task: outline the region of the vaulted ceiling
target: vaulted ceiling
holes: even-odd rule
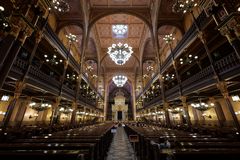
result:
[[[97,62],[98,70],[98,74],[105,75],[108,79],[108,83],[109,83],[113,75],[120,74],[126,74],[133,82],[137,74],[138,76],[144,73],[149,65],[149,61],[156,62],[157,57],[156,52],[151,34],[154,30],[154,26],[156,29],[160,43],[158,44],[162,46],[162,35],[173,31],[175,26],[181,29],[183,19],[182,16],[172,12],[172,7],[174,0],[168,1],[170,0],[69,0],[70,8],[69,12],[61,15],[57,15],[58,23],[58,30],[67,25],[76,25],[82,28],[83,31],[89,29],[89,34],[88,41],[85,52],[85,60],[93,60]],[[109,47],[114,43],[120,43],[126,43],[133,48],[134,52],[129,60],[122,66],[116,65],[110,58],[107,53]],[[128,25],[128,34],[123,38],[115,38],[112,31],[112,24],[124,24]],[[74,26],[67,30],[74,33]],[[155,26],[154,25],[153,21],[156,21]],[[162,28],[159,31],[158,28]],[[79,51],[81,48],[79,45]]]

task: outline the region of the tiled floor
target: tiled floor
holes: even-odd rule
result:
[[[130,143],[125,132],[123,127],[119,127],[118,126],[117,131],[115,134],[112,142],[108,153],[107,160],[137,160],[134,155],[134,151],[131,144]]]

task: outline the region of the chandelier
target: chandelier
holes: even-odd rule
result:
[[[52,2],[53,8],[59,12],[60,12],[64,13],[69,11],[70,9],[70,7],[68,3],[64,0],[52,0]]]
[[[198,60],[198,56],[196,56],[198,55],[194,56],[191,54],[187,55],[186,57],[178,59],[180,60],[180,64],[185,64],[183,63],[190,64],[194,61],[197,61]]]
[[[70,43],[74,42],[78,42],[77,37],[77,36],[71,33],[70,32],[67,36],[66,34],[66,38],[69,40]]]
[[[31,108],[39,112],[39,111],[43,111],[47,109],[52,107],[52,105],[48,103],[44,103],[43,100],[39,103],[33,102],[29,104],[30,108]]]
[[[113,81],[116,85],[118,87],[123,87],[124,85],[127,81],[127,77],[122,75],[116,75],[118,76],[114,76],[112,80],[113,80]]]
[[[3,12],[4,12],[5,8],[2,6],[0,6],[0,29],[4,31],[10,31],[11,28],[9,22],[8,23],[8,18],[6,17],[5,16]]]
[[[199,101],[199,103],[192,103],[191,106],[196,109],[201,111],[205,111],[213,107],[214,107],[214,103],[210,103],[210,105],[207,104],[207,103]]]
[[[183,110],[183,109],[178,107],[177,108],[169,109],[167,110],[173,114],[178,114],[184,111]]]
[[[174,39],[175,41],[175,39],[172,34],[167,34],[169,35],[165,35],[163,38],[163,39],[167,44],[172,42]]]
[[[68,114],[73,112],[73,109],[69,107],[61,107],[59,110],[60,112],[64,114]]]
[[[63,60],[58,58],[57,57],[54,53],[53,57],[50,58],[46,53],[44,56],[46,62],[51,64],[52,65],[58,65],[58,64],[63,62]]]
[[[128,44],[125,44],[119,43],[117,44],[112,44],[112,46],[108,48],[108,52],[107,52],[112,60],[118,65],[122,65],[126,63],[126,61],[128,61],[131,56],[132,52],[133,54],[132,47],[128,46]]]
[[[181,12],[185,13],[191,11],[193,10],[191,9],[198,5],[196,1],[195,3],[195,0],[177,0],[175,4],[174,4],[172,9],[173,9],[174,12]]]

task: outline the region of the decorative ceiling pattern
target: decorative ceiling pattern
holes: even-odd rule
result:
[[[111,7],[109,6],[118,7],[122,7],[120,6],[124,7],[128,6],[132,7],[130,6],[137,7],[135,6],[144,7],[149,7],[151,3],[152,0],[90,0],[90,3],[91,7],[104,7],[102,6]]]
[[[98,36],[100,40],[101,49],[102,48],[107,48],[113,44],[113,43],[117,43],[119,42],[124,43],[128,43],[131,47],[135,48],[139,48],[140,42],[142,41],[140,41],[143,35],[143,32],[146,27],[143,21],[142,21],[136,17],[130,15],[124,14],[113,14],[115,15],[108,16],[101,19],[96,23],[95,27],[97,31]],[[124,24],[128,25],[128,32],[126,37],[124,38],[115,38],[113,37],[112,26],[114,24]]]

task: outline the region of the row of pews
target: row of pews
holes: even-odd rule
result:
[[[176,129],[164,128],[157,125],[153,125],[141,123],[129,123],[125,126],[125,130],[128,135],[138,135],[139,139],[139,142],[135,143],[135,151],[139,160],[145,160],[201,160],[219,159],[238,160],[240,157],[240,139],[238,135],[234,135],[226,137],[221,137],[206,133],[201,133],[189,132]],[[169,145],[167,147],[163,141],[167,141]]]
[[[11,135],[11,132],[6,132],[1,136],[0,149],[0,155],[1,159],[17,159],[46,160],[54,160],[58,159],[71,160],[103,160],[106,155],[108,149],[112,140],[113,134],[112,136],[111,129],[114,124],[112,123],[101,123],[99,124],[83,126],[78,128],[62,130],[59,130],[55,132],[51,132],[40,134],[34,134],[30,137],[28,133],[26,137],[25,137],[18,133],[18,134],[22,136],[13,136],[14,134]],[[11,138],[7,135],[9,134]]]

